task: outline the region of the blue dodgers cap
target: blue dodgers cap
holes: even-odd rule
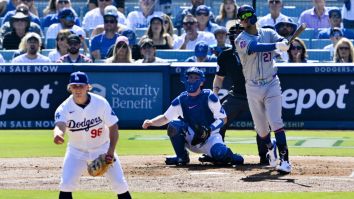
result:
[[[196,15],[204,14],[209,15],[210,15],[210,10],[208,6],[204,5],[199,5],[196,9],[196,13],[195,11]]]
[[[199,42],[198,42],[195,47],[195,56],[198,57],[203,57],[207,56],[209,48],[208,44],[203,41]]]
[[[135,45],[136,43],[137,38],[135,32],[133,30],[129,29],[126,29],[122,31],[121,34],[122,35],[128,38],[130,46],[131,45]]]
[[[88,75],[87,77],[86,73],[79,71],[71,73],[70,78],[69,85],[74,84],[87,84],[89,83],[88,79]]]
[[[60,19],[68,17],[76,18],[75,17],[74,11],[70,8],[65,8],[61,10],[60,10],[58,14],[58,18]]]

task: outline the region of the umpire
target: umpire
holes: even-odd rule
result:
[[[225,77],[231,78],[232,82],[232,86],[228,93],[228,95],[222,99],[222,105],[226,112],[227,116],[227,123],[219,130],[223,140],[224,140],[226,130],[234,120],[244,113],[249,111],[246,93],[245,84],[245,79],[242,71],[242,67],[241,62],[235,47],[234,41],[238,35],[243,31],[243,26],[242,28],[238,22],[236,25],[230,27],[228,34],[229,38],[232,48],[226,49],[218,56],[217,61],[218,66],[216,74],[214,78],[213,85],[213,91],[216,95],[222,87]],[[257,133],[257,141],[258,151],[260,158],[260,165],[268,165],[269,162],[266,156],[268,149],[261,139]]]

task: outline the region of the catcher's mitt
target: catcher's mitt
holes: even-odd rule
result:
[[[211,133],[211,129],[208,127],[201,125],[203,126],[197,125],[195,125],[191,128],[194,130],[194,134],[193,138],[191,142],[192,145],[203,144],[205,143],[208,138],[209,138]]]
[[[106,160],[110,158],[105,157],[108,155],[104,154],[101,154],[89,164],[87,166],[88,173],[92,176],[101,176],[105,173],[106,173],[109,168],[113,163],[115,160],[114,158],[114,161],[108,161]]]

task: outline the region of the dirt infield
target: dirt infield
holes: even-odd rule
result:
[[[197,160],[198,156],[191,157],[192,161],[190,165],[184,167],[164,166],[164,156],[124,156],[120,158],[127,179],[132,192],[235,192],[259,192],[263,191],[290,192],[303,192],[354,191],[354,158],[350,157],[291,157],[292,162],[294,169],[290,175],[281,176],[275,171],[267,167],[257,166],[257,157],[253,156],[245,156],[246,165],[235,167],[222,168],[209,165],[201,165]],[[2,174],[0,177],[0,189],[20,189],[49,190],[57,190],[60,179],[61,167],[63,158],[0,158],[0,166],[2,169]],[[91,177],[84,175],[81,179],[79,190],[97,190],[110,191],[109,182],[103,177]]]

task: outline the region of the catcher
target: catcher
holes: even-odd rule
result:
[[[69,83],[67,89],[71,94],[57,109],[55,113],[54,144],[64,144],[64,132],[68,131],[69,140],[66,153],[64,160],[60,188],[59,199],[72,199],[72,192],[77,186],[80,177],[87,168],[90,175],[95,176],[99,176],[106,173],[107,178],[111,181],[113,189],[118,195],[118,199],[132,199],[117,155],[115,151],[116,144],[118,140],[118,119],[106,99],[98,95],[89,92],[91,85],[89,85],[88,78],[85,73],[79,71],[71,74]]]
[[[177,157],[167,157],[165,163],[168,165],[187,165],[190,161],[186,148],[196,153],[206,154],[213,158],[216,162],[231,165],[238,165],[243,164],[244,160],[242,156],[235,154],[225,145],[219,132],[220,129],[226,121],[226,115],[217,96],[210,89],[202,89],[205,79],[204,72],[195,67],[193,67],[186,70],[185,76],[183,82],[187,91],[181,93],[178,97],[173,100],[171,105],[165,113],[152,119],[145,120],[142,126],[145,129],[151,126],[161,126],[169,123],[167,129],[167,134],[168,134]]]

